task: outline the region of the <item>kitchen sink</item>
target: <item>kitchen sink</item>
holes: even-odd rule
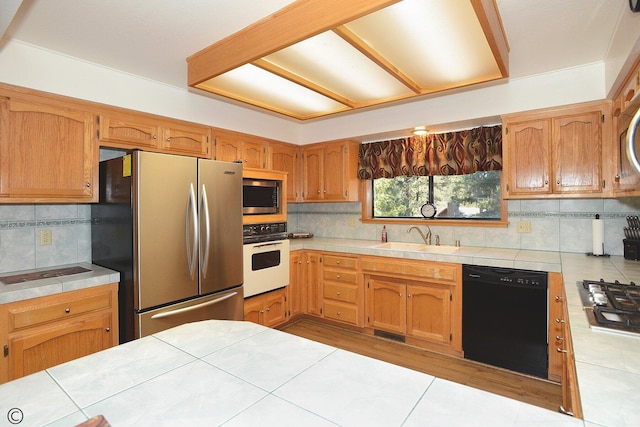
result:
[[[434,253],[445,254],[450,254],[458,251],[460,248],[455,246],[443,245],[429,245],[417,243],[395,242],[388,242],[375,245],[374,248],[379,249],[383,249],[403,251],[413,251]]]

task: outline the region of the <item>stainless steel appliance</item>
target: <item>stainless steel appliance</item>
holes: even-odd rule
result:
[[[640,163],[639,159],[640,151],[640,92],[635,97],[631,99],[628,105],[618,118],[618,129],[620,129],[619,139],[620,157],[620,161],[618,175],[616,178],[622,187],[636,183],[640,172]]]
[[[609,282],[601,280],[585,280],[577,283],[579,294],[585,310],[589,324],[592,329],[635,335],[640,334],[640,287],[633,282],[624,284],[617,281]]]
[[[283,180],[245,177],[243,180],[243,215],[250,215],[278,214],[282,212],[282,188]]]
[[[289,247],[288,234],[286,230],[287,223],[268,223],[266,224],[247,224],[243,226],[243,241],[244,291],[245,297],[256,295],[289,285]]]
[[[180,156],[138,151],[134,151],[122,157],[100,162],[100,203],[92,206],[92,255],[94,263],[120,272],[119,307],[121,342],[130,341],[182,323],[213,318],[242,320],[243,315],[242,218],[242,165]]]
[[[468,265],[463,265],[462,339],[464,358],[547,379],[548,374],[548,276],[546,272]]]

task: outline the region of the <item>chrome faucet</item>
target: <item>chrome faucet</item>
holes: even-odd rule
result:
[[[431,245],[431,239],[432,233],[430,228],[428,225],[424,225],[427,227],[428,231],[426,235],[416,226],[414,226],[410,227],[407,231],[407,233],[410,233],[413,229],[417,230],[420,235],[425,243],[427,245]]]

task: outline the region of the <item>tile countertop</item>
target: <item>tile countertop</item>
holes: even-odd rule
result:
[[[627,260],[620,256],[594,257],[583,254],[494,248],[433,246],[427,254],[420,251],[402,251],[376,248],[381,242],[358,240],[315,238],[291,240],[290,250],[309,249],[449,262],[527,269],[554,272],[562,272],[566,291],[570,325],[575,354],[578,384],[586,426],[640,426],[640,337],[590,330],[578,293],[577,283],[585,279],[603,279],[607,281],[634,282],[640,284],[640,262]]]
[[[81,358],[0,386],[0,425],[8,425],[7,413],[15,420],[22,418],[20,425],[72,426],[96,415],[103,415],[112,426],[205,425],[243,426],[252,425],[275,426],[406,426],[583,426],[582,421],[551,411],[342,350],[248,322],[210,320],[187,324]]]
[[[5,284],[0,281],[0,304],[8,303],[18,301],[50,295],[96,286],[112,283],[119,282],[120,278],[120,274],[112,270],[96,265],[85,263],[77,263],[73,264],[29,270],[10,273],[2,273],[0,276],[10,276],[16,274],[23,274],[54,269],[72,267],[82,267],[91,271],[71,275],[52,277],[13,284]]]

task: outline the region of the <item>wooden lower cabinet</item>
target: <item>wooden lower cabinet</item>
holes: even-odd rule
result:
[[[367,280],[367,291],[368,295],[367,316],[368,325],[375,329],[382,330],[440,344],[448,345],[452,338],[451,327],[451,292],[447,286],[424,283],[406,284],[406,281],[400,279],[369,276]]]
[[[287,319],[287,287],[258,295],[245,299],[244,304],[244,319],[267,327],[273,327],[284,323]]]
[[[352,255],[323,253],[322,258],[322,294],[323,316],[329,319],[357,326],[363,326],[363,301],[361,281],[358,269],[358,257]]]
[[[290,320],[300,316],[306,312],[307,289],[306,280],[305,257],[303,251],[292,251],[290,254],[290,275],[289,286],[287,287],[288,295],[288,316]]]
[[[117,345],[119,340],[118,333],[117,283],[0,305],[0,338],[5,356],[0,364],[0,383],[20,377]]]
[[[362,257],[361,262],[365,290],[366,310],[366,328],[373,333],[380,332],[394,334],[408,343],[456,355],[462,355],[461,322],[462,318],[461,309],[462,302],[461,293],[461,265],[423,261],[394,260],[374,257]]]
[[[305,251],[305,260],[304,260],[307,289],[307,302],[306,313],[312,315],[320,317],[322,316],[322,296],[321,261],[322,256],[321,252]]]

